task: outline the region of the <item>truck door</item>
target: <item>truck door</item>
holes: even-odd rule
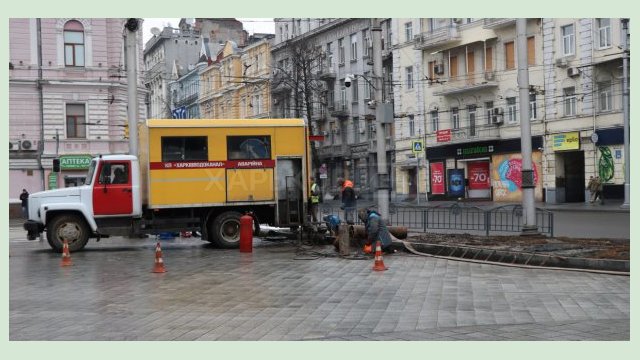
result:
[[[133,211],[131,168],[131,161],[102,161],[98,170],[99,175],[93,186],[93,205],[94,215],[131,215]]]
[[[299,225],[303,222],[304,210],[303,185],[302,176],[302,159],[298,158],[279,158],[276,160],[277,174],[278,214],[279,226]]]

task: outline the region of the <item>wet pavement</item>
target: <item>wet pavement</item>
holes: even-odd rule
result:
[[[24,233],[11,221],[9,271],[10,298],[9,340],[387,340],[630,340],[630,277],[546,269],[522,269],[423,257],[405,253],[385,255],[383,259],[389,271],[372,272],[373,261],[339,258],[331,246],[317,247],[302,246],[293,241],[269,242],[255,239],[253,253],[216,249],[196,238],[161,241],[167,274],[153,274],[156,239],[109,238],[97,243],[92,239],[84,251],[72,254],[73,267],[60,267],[61,256],[50,251],[46,241],[26,241]]]

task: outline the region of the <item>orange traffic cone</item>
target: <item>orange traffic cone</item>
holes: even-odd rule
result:
[[[376,271],[384,271],[389,269],[384,265],[382,257],[382,252],[381,247],[379,239],[376,243],[375,260],[373,270]]]
[[[155,253],[156,253],[154,267],[152,272],[155,273],[165,273],[166,271],[164,265],[164,263],[162,257],[162,253],[161,249],[160,244],[161,243],[157,242]]]
[[[63,241],[63,248],[61,266],[69,266],[73,265],[71,259],[69,250],[68,246],[68,242],[65,238]]]

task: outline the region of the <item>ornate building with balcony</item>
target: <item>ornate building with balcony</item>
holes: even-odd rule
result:
[[[413,198],[421,193],[431,199],[463,198],[518,202],[521,198],[519,171],[521,162],[520,135],[521,114],[517,78],[516,19],[394,19],[394,69],[396,132],[396,197]],[[622,75],[623,41],[621,19],[546,19],[528,19],[525,33],[529,82],[529,112],[532,136],[532,154],[535,177],[535,197],[537,201],[558,202],[581,202],[586,200],[585,185],[589,176],[607,175],[608,197],[622,197],[624,179],[622,93]],[[421,139],[426,146],[426,161],[419,162],[411,147],[412,143]],[[463,184],[454,192],[453,179],[463,179]]]
[[[355,186],[361,197],[371,197],[377,188],[377,157],[375,143],[375,109],[370,104],[374,97],[373,66],[370,19],[315,19],[275,18],[276,40],[272,49],[273,67],[272,75],[273,117],[304,117],[308,119],[313,134],[324,135],[324,141],[313,143],[314,167],[313,172],[317,175],[324,194],[337,195],[337,177],[346,177],[354,181]],[[385,19],[382,23],[384,95],[382,101],[393,102],[390,78],[392,59],[390,49],[390,19]],[[393,162],[393,128],[387,125],[387,164]],[[351,79],[348,85],[344,82],[347,78]]]

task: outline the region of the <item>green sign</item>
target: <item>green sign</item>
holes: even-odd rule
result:
[[[58,187],[58,178],[56,173],[50,173],[48,179],[48,186],[50,190],[53,189],[57,189]]]
[[[60,166],[61,170],[81,170],[88,169],[92,159],[92,155],[62,155],[59,157],[60,161]]]

